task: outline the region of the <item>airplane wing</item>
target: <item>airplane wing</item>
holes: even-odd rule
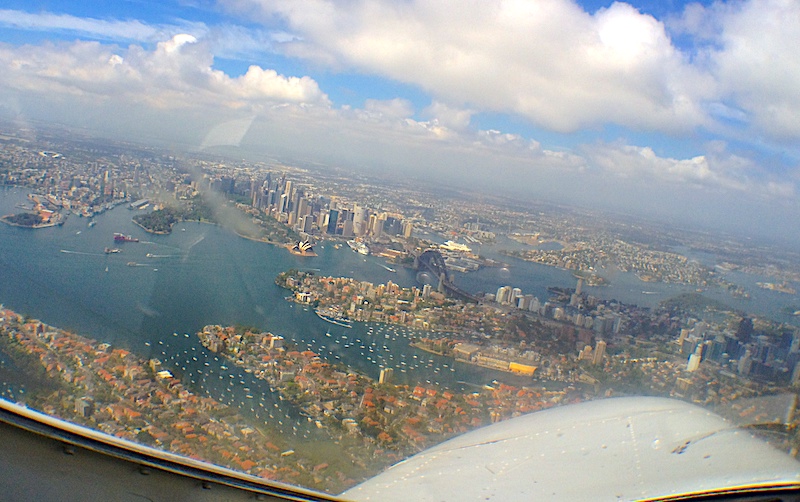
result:
[[[654,499],[679,495],[729,492],[741,487],[762,488],[800,485],[800,463],[707,410],[685,402],[663,398],[636,397],[607,399],[556,408],[522,416],[467,433],[431,448],[392,467],[383,473],[345,492],[343,498],[361,501],[440,501],[621,500]]]

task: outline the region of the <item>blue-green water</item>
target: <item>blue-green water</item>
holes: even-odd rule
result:
[[[318,247],[319,258],[295,257],[282,248],[242,239],[223,227],[197,223],[178,224],[170,235],[150,235],[130,221],[135,212],[121,206],[96,217],[96,224],[89,228],[87,219],[72,214],[62,227],[32,230],[0,224],[0,304],[43,321],[132,351],[143,358],[156,357],[186,382],[227,403],[250,409],[258,416],[296,433],[299,424],[304,435],[314,433],[289,405],[280,402],[268,385],[203,348],[194,334],[206,324],[246,324],[280,334],[303,348],[310,348],[332,361],[345,363],[376,379],[382,367],[394,367],[397,383],[431,383],[459,389],[463,383],[482,385],[497,379],[516,384],[530,383],[530,379],[459,363],[409,347],[410,337],[421,334],[402,327],[357,323],[349,330],[320,320],[312,310],[284,301],[287,292],[274,284],[275,275],[290,268],[314,269],[325,275],[346,276],[378,283],[390,280],[403,286],[415,285],[416,273],[400,268],[394,274],[382,268],[380,259],[354,254],[346,245],[337,249],[329,242]],[[25,191],[3,187],[0,191],[0,215],[21,211],[15,205],[27,202]],[[0,378],[6,385],[4,395],[19,398],[20,386],[11,381],[8,370]],[[130,234],[141,242],[114,242],[114,232]],[[119,248],[121,253],[105,254],[105,247]]]
[[[409,338],[417,333],[402,327],[356,323],[351,330],[324,322],[310,310],[283,300],[287,292],[274,285],[275,275],[290,268],[316,269],[320,274],[352,277],[377,283],[390,280],[404,287],[416,284],[416,273],[399,267],[394,274],[382,268],[380,259],[355,254],[346,245],[337,250],[330,242],[317,247],[318,258],[295,257],[282,248],[242,239],[223,227],[197,223],[177,224],[171,235],[150,235],[130,221],[135,213],[121,206],[96,217],[96,225],[90,228],[86,219],[72,214],[63,226],[36,230],[0,225],[0,303],[44,322],[129,349],[144,358],[156,357],[190,384],[225,402],[248,409],[273,425],[280,420],[283,433],[316,434],[290,406],[280,402],[268,385],[236,367],[228,368],[220,357],[203,349],[194,333],[207,324],[247,324],[277,333],[334,361],[343,362],[376,379],[382,367],[393,367],[398,383],[434,383],[449,387],[461,387],[460,382],[481,385],[496,379],[521,385],[531,380],[463,364],[408,347]],[[507,263],[507,267],[489,268],[470,274],[456,274],[456,282],[468,291],[494,291],[502,285],[512,285],[546,300],[548,286],[572,286],[575,281],[570,272],[497,255],[498,246],[483,246],[480,253]],[[693,287],[641,283],[631,274],[618,274],[609,288],[587,288],[597,296],[650,305]],[[797,298],[770,291],[752,290],[753,300],[739,302],[745,310],[772,315]],[[15,205],[27,202],[25,190],[0,187],[0,215],[21,211]],[[139,238],[138,244],[113,242],[115,231]],[[711,294],[728,303],[737,302],[721,290]],[[104,254],[105,247],[120,248],[119,254]],[[645,288],[654,294],[641,295]],[[15,385],[5,378],[9,389]]]

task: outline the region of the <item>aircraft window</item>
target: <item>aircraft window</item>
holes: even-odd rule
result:
[[[571,484],[555,469],[530,487],[530,474],[561,462],[589,475],[595,466],[608,493],[628,500],[749,487],[797,487],[797,389],[800,384],[800,277],[797,125],[800,78],[790,40],[798,38],[800,5],[752,0],[684,2],[508,1],[475,4],[320,1],[307,4],[244,0],[210,3],[8,4],[0,16],[0,397],[35,412],[22,422],[53,417],[98,433],[116,453],[133,444],[166,453],[238,472],[248,481],[358,499],[456,497],[469,486],[485,501],[548,494],[562,499],[591,495],[554,489]],[[752,452],[745,468],[728,462]]]

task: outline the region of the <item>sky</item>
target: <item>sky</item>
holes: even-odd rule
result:
[[[83,128],[108,136],[209,152],[221,146],[230,151],[311,162],[426,182],[478,189],[511,196],[519,201],[540,200],[630,213],[682,225],[716,228],[752,236],[800,242],[800,61],[795,46],[800,37],[800,1],[788,0],[610,2],[599,0],[235,0],[5,1],[0,9],[0,116],[22,126],[42,120]]]

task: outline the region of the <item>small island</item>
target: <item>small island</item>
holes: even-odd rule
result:
[[[132,221],[138,225],[146,231],[151,233],[165,235],[171,233],[173,226],[177,223],[185,221],[199,221],[214,222],[213,215],[209,207],[201,203],[193,203],[185,207],[178,208],[169,206],[158,209],[146,214],[136,215]]]
[[[39,228],[46,228],[63,224],[63,221],[59,213],[52,213],[52,215],[45,219],[41,214],[24,212],[24,213],[11,214],[0,217],[0,221],[13,226],[38,229]]]
[[[64,224],[65,216],[58,210],[61,206],[57,205],[46,199],[42,199],[37,195],[31,194],[27,197],[34,202],[32,206],[19,205],[17,206],[26,210],[20,213],[5,215],[0,218],[1,221],[9,225],[27,228],[46,228]]]

